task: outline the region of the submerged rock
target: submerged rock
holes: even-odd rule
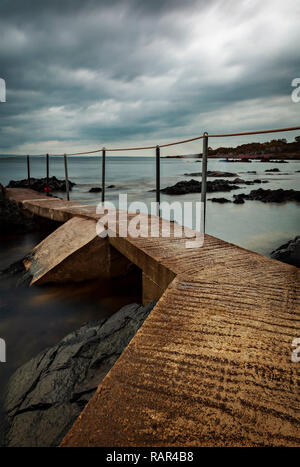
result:
[[[275,172],[279,172],[281,171],[277,168],[272,168],[274,169],[268,169],[264,171],[267,172],[272,172],[270,173]]]
[[[4,407],[6,417],[5,446],[57,446],[60,442],[106,375],[135,334],[153,308],[154,302],[144,307],[137,304],[127,305],[107,319],[87,323],[78,330],[68,335],[55,346],[42,352],[17,370],[11,378],[8,385]]]
[[[235,173],[230,172],[212,171],[207,171],[207,176],[210,177],[237,177],[237,174]],[[193,173],[189,173],[191,174],[186,173],[183,175],[188,176],[202,176],[202,172],[197,172]]]
[[[285,263],[299,267],[300,267],[300,236],[296,236],[296,237],[273,251],[270,253],[271,258],[276,259]]]
[[[93,187],[88,191],[91,193],[95,193],[102,192],[102,188],[98,187]]]
[[[209,201],[216,202],[222,204],[227,203],[231,203],[231,200],[230,200],[226,198],[210,198]]]
[[[10,188],[30,188],[34,190],[39,192],[43,192],[47,191],[47,178],[30,178],[30,186],[28,186],[28,179],[17,181],[11,180],[7,187]],[[66,184],[65,180],[60,180],[53,176],[54,177],[49,177],[48,181],[48,185],[49,191],[57,191],[66,192]],[[69,190],[72,190],[72,187],[76,184],[69,180]]]
[[[179,195],[191,193],[201,193],[201,182],[192,179],[189,181],[181,181],[172,186],[161,189],[161,192],[171,195]],[[229,182],[230,181],[219,179],[221,180],[207,181],[207,192],[229,191],[240,188],[239,187]]]

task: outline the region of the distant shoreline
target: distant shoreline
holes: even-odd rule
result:
[[[217,153],[219,154],[208,154],[209,159],[231,159],[229,160],[236,159],[238,160],[243,159],[247,159],[255,161],[260,161],[264,162],[268,161],[276,163],[276,161],[282,161],[287,160],[296,161],[300,161],[300,153],[290,154],[275,154],[277,153],[265,155],[257,154],[244,154],[236,155]],[[182,159],[202,159],[202,153],[197,155],[185,155],[163,156],[160,158],[166,159],[170,159],[168,158],[175,159],[173,158]]]

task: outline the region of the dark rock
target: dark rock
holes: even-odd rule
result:
[[[257,172],[255,171],[248,171],[244,173],[253,174],[257,174]]]
[[[210,177],[235,177],[238,175],[235,173],[228,172],[214,171],[207,171],[207,176]],[[189,173],[191,174],[186,173],[183,175],[188,176],[202,176],[202,172],[198,172],[194,173]]]
[[[172,186],[161,189],[161,192],[171,195],[179,195],[191,193],[201,193],[201,182],[192,179],[189,181],[181,181]],[[229,182],[230,181],[219,179],[221,180],[207,181],[207,192],[229,191],[240,188],[239,187]]]
[[[232,181],[232,183],[237,184],[245,184],[246,182],[245,180],[238,177],[236,178]]]
[[[102,192],[102,188],[98,187],[93,187],[88,191],[91,193],[95,193]]]
[[[274,169],[268,169],[264,171],[266,172],[279,172],[281,171],[277,168],[272,168]]]
[[[242,193],[241,195],[234,195],[234,198],[233,203],[236,204],[244,204],[245,202],[243,198],[243,197]]]
[[[0,183],[0,227],[1,225],[0,233],[1,235],[22,234],[35,231],[39,231],[48,234],[57,228],[61,224],[59,223],[45,218],[34,216],[28,211],[21,208],[17,202],[16,202],[5,197],[5,189]]]
[[[106,375],[130,341],[154,306],[153,302],[145,307],[137,304],[127,305],[109,318],[87,323],[78,330],[68,335],[55,346],[42,352],[17,370],[11,378],[6,393],[6,399],[4,404],[6,419],[5,446],[57,446],[60,442]]]
[[[3,270],[0,271],[1,278],[2,277],[12,276],[19,275],[20,273],[24,274],[26,271],[26,269],[24,265],[23,259],[22,259],[13,263],[8,267]]]
[[[28,180],[26,179],[18,181],[11,180],[7,187],[10,188],[30,188],[34,190],[39,192],[43,192],[47,191],[47,179],[45,178],[35,179],[37,178],[30,178],[30,187],[28,184]],[[53,176],[48,179],[48,185],[49,191],[57,191],[66,192],[66,184],[65,180],[60,180]],[[69,190],[72,190],[72,187],[76,184],[69,180]]]
[[[210,198],[209,200],[213,202],[221,203],[222,204],[227,203],[231,203],[231,201],[229,199],[225,198]]]
[[[253,184],[263,184],[270,183],[268,182],[270,181],[266,180],[255,179],[254,181],[253,179]]]
[[[251,180],[245,180],[240,178],[236,178],[231,182],[229,183],[240,184],[251,185],[264,183],[268,183],[268,181],[263,181],[259,179]]]
[[[292,190],[294,189],[288,190],[279,189],[275,190],[265,190],[261,188],[256,190],[252,190],[249,194],[244,194],[234,195],[234,198],[239,198],[239,199],[260,201],[266,203],[272,202],[279,203],[290,201],[296,201],[300,202],[300,191]]]
[[[108,185],[107,189],[108,188],[111,189],[116,187],[114,186],[116,185],[111,184],[113,185]]]
[[[37,223],[34,221],[32,216],[28,213],[20,208],[17,203],[6,198],[5,197],[5,190],[1,184],[0,187],[0,215],[1,235],[12,234],[16,234],[29,232],[37,229]]]
[[[285,263],[299,267],[300,267],[300,236],[296,236],[293,240],[291,240],[278,248],[271,252],[271,258],[276,259]]]

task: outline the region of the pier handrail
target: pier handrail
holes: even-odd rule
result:
[[[157,146],[161,148],[188,143],[194,141],[203,139],[204,135],[201,135],[196,137],[178,141],[157,145],[139,147],[110,148],[105,148],[107,152],[114,152],[142,150],[147,150],[156,149]],[[260,130],[251,131],[235,133],[215,134],[208,134],[207,136],[211,138],[214,137],[230,137],[251,135],[260,134],[265,134],[272,133],[293,131],[300,130],[300,126],[296,126],[294,127],[289,127],[276,129]],[[62,157],[67,156],[88,155],[102,152],[103,148],[94,150],[74,153],[54,154],[47,153],[51,156]],[[43,156],[46,154],[40,154],[35,156],[39,157]]]
[[[187,143],[203,139],[202,166],[201,200],[201,207],[202,211],[201,216],[201,232],[205,233],[206,196],[207,176],[208,142],[208,138],[231,137],[271,133],[286,132],[300,130],[300,126],[293,127],[289,127],[273,129],[219,134],[210,134],[206,132],[199,136],[183,140],[157,145],[138,147],[116,148],[103,148],[84,152],[57,154],[46,154],[46,191],[48,196],[49,190],[48,184],[49,178],[49,157],[64,157],[65,175],[67,198],[69,201],[69,181],[68,174],[67,157],[94,154],[102,152],[102,173],[101,177],[102,183],[102,201],[104,204],[105,198],[105,160],[107,152],[137,151],[146,150],[156,150],[156,202],[158,206],[158,213],[159,215],[160,195],[160,149],[163,148]],[[28,184],[30,187],[30,157],[28,154],[27,157]],[[43,154],[37,156],[45,156]]]

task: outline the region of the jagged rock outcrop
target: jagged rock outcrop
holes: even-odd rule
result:
[[[47,191],[47,178],[30,178],[30,187],[28,185],[28,179],[25,179],[18,181],[11,180],[7,187],[10,188],[30,188],[39,192],[43,192]],[[49,191],[55,191],[66,192],[66,184],[65,180],[60,180],[53,176],[54,177],[49,177],[48,181],[48,185]],[[69,180],[69,190],[72,190],[72,187],[76,184]]]
[[[17,370],[11,378],[7,390],[5,403],[6,425],[4,441],[6,446],[57,446],[95,391],[97,387],[114,364],[153,308],[154,302],[144,307],[137,304],[133,304],[125,306],[111,317],[94,322],[87,323],[78,330],[68,335],[55,346],[42,352]]]
[[[285,263],[299,267],[300,267],[300,236],[296,236],[295,238],[284,244],[279,247],[270,253],[271,258],[276,259]]]

